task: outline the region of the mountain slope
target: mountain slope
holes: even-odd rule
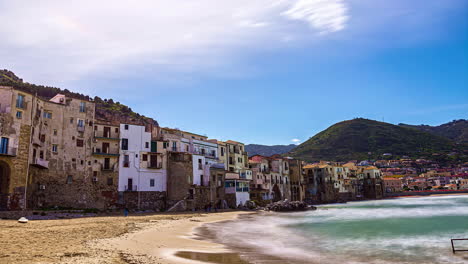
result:
[[[288,153],[289,155],[309,161],[326,160],[346,161],[355,159],[359,160],[371,158],[378,158],[385,153],[391,153],[394,155],[406,155],[416,157],[429,156],[435,153],[447,153],[455,149],[461,150],[461,146],[457,146],[454,142],[448,139],[415,129],[367,119],[358,118],[351,120],[340,122],[319,133]]]
[[[247,144],[249,145],[245,145],[245,150],[248,152],[249,156],[258,155],[267,156],[271,156],[277,154],[283,154],[288,152],[298,146],[293,144],[287,145],[271,145],[273,146],[254,144]]]
[[[399,123],[399,127],[400,126],[417,129],[426,132],[436,135],[445,137],[460,143],[468,143],[468,120],[462,119],[459,120],[455,120],[451,122],[437,126],[421,125],[411,125]]]

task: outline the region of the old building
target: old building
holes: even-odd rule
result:
[[[0,179],[0,209],[16,210],[26,207],[25,200],[28,182],[28,175],[30,160],[30,147],[32,128],[32,107],[37,99],[33,95],[17,91],[9,87],[0,87]]]
[[[225,167],[227,171],[225,178],[225,195],[227,202],[230,207],[236,207],[245,204],[246,201],[250,200],[250,182],[252,179],[252,172],[248,166],[248,155],[244,148],[244,144],[231,140],[225,141],[226,149],[226,159],[227,163]]]
[[[391,193],[400,192],[404,189],[402,189],[403,184],[401,179],[397,178],[385,177],[384,179],[383,177],[383,182],[385,193]]]
[[[164,210],[166,206],[167,176],[167,157],[163,141],[157,142],[158,132],[153,132],[151,126],[145,126],[126,124],[121,124],[119,129],[120,133],[120,150],[119,173],[119,180],[118,189],[120,196],[121,202],[127,207],[142,209]]]
[[[305,198],[305,193],[306,187],[303,168],[302,165],[302,161],[297,159],[287,158],[287,161],[289,164],[290,190],[291,190],[291,200],[294,201],[303,201]]]
[[[94,161],[92,157],[94,132],[95,105],[91,101],[69,98],[64,95],[58,94],[49,101],[8,87],[0,87],[1,99],[0,105],[2,122],[1,121],[2,152],[6,154],[2,155],[2,184],[1,207],[8,209],[47,207],[57,206],[79,208],[101,208],[106,207],[106,187],[96,184],[93,171]]]

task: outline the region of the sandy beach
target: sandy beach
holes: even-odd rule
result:
[[[126,217],[120,216],[96,217],[73,219],[49,220],[38,220],[23,224],[13,220],[0,220],[0,263],[158,263],[164,264],[173,263],[203,263],[174,256],[176,252],[181,251],[182,256],[190,251],[213,253],[228,253],[227,249],[218,244],[194,239],[193,229],[207,223],[234,219],[239,215],[247,212],[232,212],[215,213],[171,214],[139,215]],[[236,255],[232,253],[227,255],[234,259]]]

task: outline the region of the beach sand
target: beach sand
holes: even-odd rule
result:
[[[126,217],[120,216],[96,217],[72,219],[50,220],[38,220],[23,224],[13,220],[0,220],[0,263],[144,263],[203,263],[174,256],[177,251],[180,256],[202,260],[216,260],[220,258],[229,258],[235,263],[243,263],[235,253],[229,251],[221,245],[204,240],[195,240],[193,234],[193,229],[205,223],[235,219],[240,214],[247,213],[231,211],[211,214],[198,213],[139,215]],[[194,255],[190,252],[197,252],[202,254]]]

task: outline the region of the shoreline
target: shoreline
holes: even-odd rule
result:
[[[231,259],[241,261],[236,251],[229,250],[225,245],[201,238],[196,233],[196,229],[201,227],[206,224],[217,222],[232,221],[236,219],[241,215],[251,214],[256,212],[231,211],[227,212],[201,214],[197,216],[175,220],[164,220],[147,224],[140,229],[134,232],[130,232],[118,237],[96,241],[89,245],[92,247],[108,251],[116,250],[124,255],[126,261],[133,263],[153,263],[155,262],[163,264],[192,263],[209,263],[201,260],[204,254],[208,261],[220,257],[220,255],[225,255]],[[232,262],[235,263],[244,263],[242,262]]]
[[[33,220],[25,224],[18,223],[17,220],[0,220],[0,264],[15,263],[58,263],[95,264],[154,263],[170,264],[175,263],[202,263],[174,256],[174,252],[188,250],[200,252],[214,252],[233,253],[223,245],[201,240],[194,235],[195,228],[207,223],[236,219],[238,215],[253,213],[242,211],[226,211],[215,213],[196,212],[178,213],[160,213],[148,215],[110,216],[52,220]]]

